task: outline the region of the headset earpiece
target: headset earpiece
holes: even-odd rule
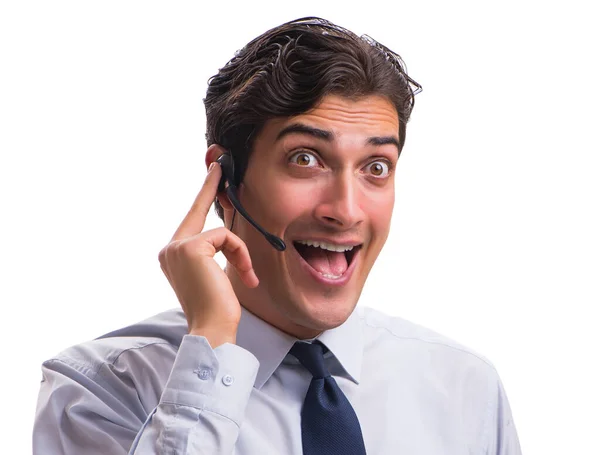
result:
[[[230,154],[223,154],[216,160],[220,165],[222,169],[222,176],[218,187],[218,191],[221,192],[225,191],[225,185],[226,181],[230,186],[235,186],[234,173],[234,164],[232,158]]]
[[[257,223],[253,219],[246,211],[241,204],[237,196],[237,188],[235,184],[234,173],[234,164],[231,155],[227,153],[220,156],[217,160],[222,169],[222,176],[219,184],[218,191],[226,193],[228,198],[233,206],[237,211],[242,216],[263,235],[270,244],[279,251],[284,251],[286,248],[286,244],[281,238],[269,233],[265,230]],[[225,182],[229,183],[227,187],[225,187]]]

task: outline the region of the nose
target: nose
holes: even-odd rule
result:
[[[321,188],[321,193],[317,196],[320,200],[315,209],[315,215],[318,220],[325,225],[333,228],[342,229],[346,229],[354,227],[364,220],[365,214],[362,207],[363,200],[361,199],[362,191],[356,178],[349,169],[348,171],[332,177],[331,182],[327,185]]]

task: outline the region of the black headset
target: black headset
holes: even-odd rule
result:
[[[230,154],[222,154],[217,160],[222,169],[222,176],[218,187],[218,191],[221,192],[225,191],[229,200],[236,210],[254,227],[260,232],[273,247],[279,251],[284,251],[286,248],[286,244],[281,238],[269,233],[254,221],[250,215],[246,211],[241,204],[237,196],[237,188],[235,184],[234,173],[234,163]],[[226,187],[226,181],[228,184]]]

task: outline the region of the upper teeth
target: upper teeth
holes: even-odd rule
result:
[[[353,246],[336,245],[325,242],[306,240],[302,240],[297,243],[320,248],[330,251],[339,252],[343,252],[352,250],[355,247]]]

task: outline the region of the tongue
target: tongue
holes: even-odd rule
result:
[[[344,252],[334,252],[315,247],[307,247],[302,250],[302,255],[306,262],[319,272],[326,275],[340,276],[347,270],[348,266]]]

